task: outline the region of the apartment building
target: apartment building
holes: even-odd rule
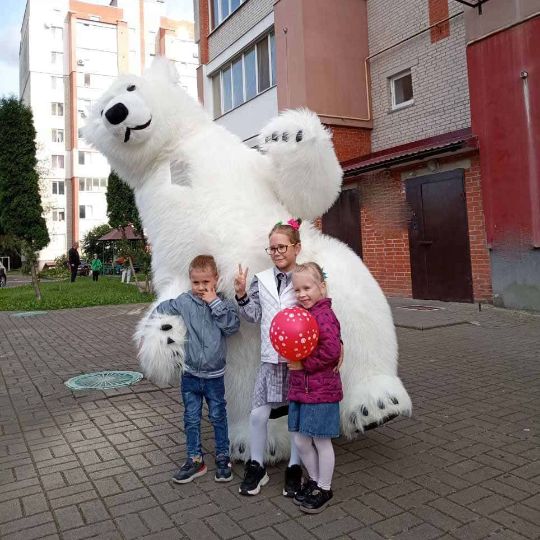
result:
[[[165,0],[111,0],[109,5],[87,3],[76,0],[28,0],[21,30],[20,59],[20,98],[32,107],[37,135],[38,159],[40,164],[42,197],[51,242],[39,255],[42,264],[66,252],[72,242],[82,239],[90,229],[107,221],[105,196],[110,169],[105,158],[84,143],[81,137],[81,128],[93,103],[119,73],[128,72],[140,74],[157,53],[174,61],[180,75],[180,84],[196,98],[196,68],[198,64],[198,51],[194,43],[193,22],[167,19]]]
[[[540,225],[539,127],[537,109],[540,92],[536,78],[540,7],[536,0],[334,0],[196,0],[196,36],[202,61],[197,74],[200,101],[214,118],[252,146],[262,125],[281,110],[292,107],[309,107],[333,131],[334,145],[345,172],[343,192],[333,208],[322,219],[322,230],[347,242],[363,259],[387,294],[424,299],[493,302],[507,306],[540,309],[539,251]],[[491,82],[496,81],[502,91],[497,91]]]

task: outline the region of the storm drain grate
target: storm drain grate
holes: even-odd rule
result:
[[[138,382],[143,378],[143,374],[139,372],[129,371],[102,371],[75,376],[64,383],[68,387],[73,390],[81,390],[96,389],[103,390],[121,387],[129,386]]]

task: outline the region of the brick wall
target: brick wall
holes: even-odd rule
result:
[[[385,293],[390,296],[399,296],[412,297],[412,291],[408,234],[408,218],[409,212],[399,172],[393,171],[389,173],[384,172],[367,175],[362,177],[359,183],[361,194],[361,219],[363,260]]]
[[[248,0],[235,11],[228,19],[211,34],[208,41],[209,49],[209,60],[213,59],[226,49],[237,41],[266,16],[273,12],[273,8],[274,0]]]
[[[428,31],[371,59],[370,64],[373,119],[372,148],[375,151],[453,131],[470,126],[470,117],[464,20],[463,15],[459,15],[449,23],[449,36],[432,43],[431,35]],[[430,26],[430,0],[369,0],[368,5],[368,27],[370,56]],[[390,93],[389,77],[410,68],[412,73],[414,104],[403,109],[392,111]],[[461,12],[464,8],[457,2],[449,2],[449,15]],[[439,14],[432,11],[432,20]]]
[[[368,174],[359,178],[359,186],[361,193],[361,217],[363,260],[385,293],[390,296],[412,297],[412,289],[408,231],[410,211],[406,198],[402,173],[423,167],[422,163],[411,168]],[[465,185],[473,285],[473,296],[476,301],[492,301],[490,260],[486,242],[483,212],[479,158],[477,154],[470,158],[470,168],[465,170]],[[450,166],[455,158],[439,159],[441,166]]]
[[[449,6],[448,4],[449,0],[429,0],[429,22],[430,26],[449,17]],[[444,22],[433,27],[430,31],[431,42],[434,43],[449,36],[450,34],[450,27],[449,22]]]
[[[465,184],[470,246],[473,283],[473,293],[476,301],[492,301],[493,296],[491,274],[490,260],[486,237],[481,184],[480,162],[478,154],[472,160],[470,169],[465,172]]]
[[[339,161],[341,162],[368,154],[371,150],[371,141],[370,130],[359,128],[336,126],[327,126],[332,132],[334,148]]]

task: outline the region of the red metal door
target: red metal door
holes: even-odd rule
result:
[[[357,255],[362,256],[360,202],[360,197],[358,189],[348,189],[341,192],[340,196],[334,204],[322,218],[322,232],[336,238],[347,244]]]
[[[473,302],[472,278],[463,172],[460,168],[452,171],[431,175],[407,181],[406,189],[408,202],[412,210],[412,218],[409,224],[409,237],[413,298],[424,299]]]

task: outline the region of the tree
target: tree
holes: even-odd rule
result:
[[[108,180],[108,187],[106,196],[107,204],[107,212],[110,226],[114,228],[120,228],[123,233],[123,241],[119,245],[120,254],[128,259],[135,282],[138,284],[137,277],[133,265],[133,258],[145,260],[150,258],[143,232],[141,220],[136,206],[134,193],[131,187],[124,182],[112,171]],[[142,241],[134,243],[127,241],[124,230],[128,225],[132,225],[135,231],[142,237]],[[150,264],[145,264],[146,290],[149,290],[148,269]]]
[[[43,212],[39,190],[39,176],[37,171],[36,146],[35,140],[36,134],[33,123],[33,116],[30,108],[14,97],[0,99],[0,235],[6,235],[14,238],[20,247],[20,254],[25,257],[31,268],[32,279],[37,299],[41,300],[37,271],[37,252],[49,244],[49,237]]]
[[[137,232],[142,232],[142,226],[138,211],[135,202],[134,192],[131,187],[124,182],[112,171],[109,177],[106,196],[107,206],[107,215],[109,219],[109,225],[114,228],[123,228],[131,224]]]
[[[112,230],[111,226],[107,224],[103,224],[95,227],[88,231],[84,237],[81,244],[81,248],[87,259],[91,259],[94,253],[98,254],[98,258],[104,251],[111,251],[113,243],[112,241],[99,241],[100,238]]]

